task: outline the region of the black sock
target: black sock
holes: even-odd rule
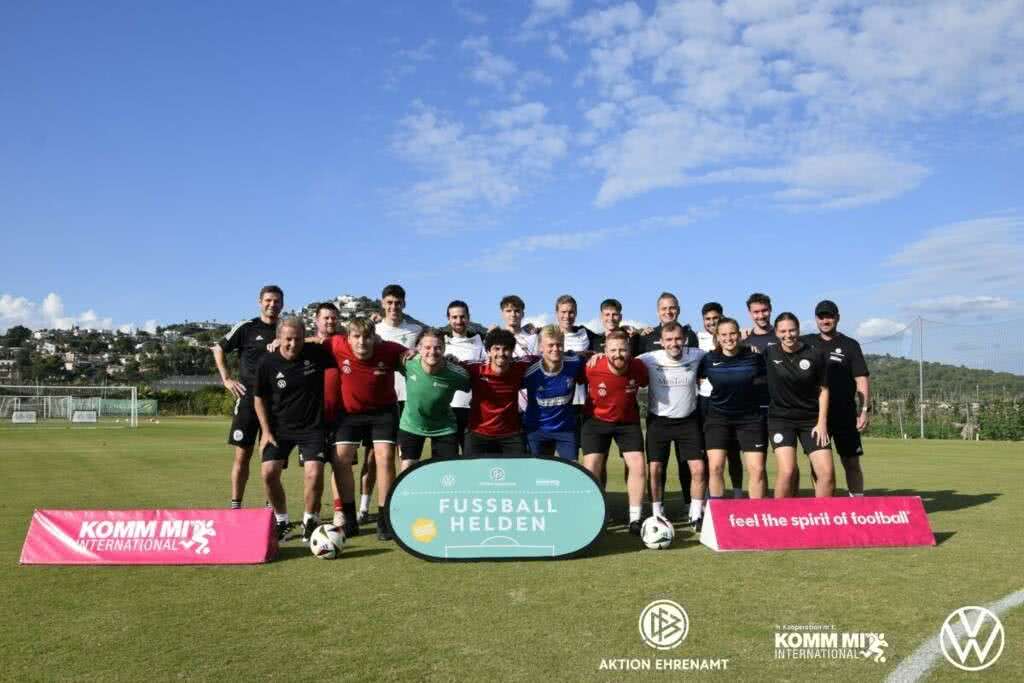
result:
[[[342,502],[342,510],[345,517],[347,519],[355,520],[357,515],[356,512],[356,506],[354,502],[347,502],[349,503]]]
[[[233,509],[240,509],[242,505],[242,501],[239,499],[231,499],[230,504],[230,508]]]

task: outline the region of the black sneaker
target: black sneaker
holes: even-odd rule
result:
[[[640,520],[634,520],[629,523],[628,527],[630,535],[640,536],[641,534],[642,524]]]
[[[293,524],[287,521],[279,521],[276,526],[279,543],[288,540],[289,540]]]
[[[694,521],[693,526],[694,532],[699,535],[702,529],[703,517],[699,517]]]
[[[394,537],[389,521],[384,515],[379,515],[377,525],[377,539],[380,541],[391,541]]]
[[[303,530],[302,539],[304,543],[308,543],[310,540],[314,531],[320,524],[319,520],[315,518],[308,518],[303,525]]]
[[[681,522],[681,526],[686,527],[695,526],[697,520],[690,518],[688,513],[683,517],[683,521]]]
[[[346,519],[342,527],[343,532],[347,539],[359,535],[360,532],[359,525],[355,519]]]
[[[358,513],[356,520],[356,523],[360,525],[369,523],[369,515],[368,511],[364,511],[360,510]]]

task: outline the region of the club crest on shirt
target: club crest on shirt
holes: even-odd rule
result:
[[[283,379],[279,379],[277,382],[277,386],[282,389],[286,387],[287,385],[286,381]]]
[[[807,370],[810,368],[811,364],[809,360],[805,359],[801,359],[798,364],[800,369],[803,370]]]
[[[607,389],[605,383],[601,382],[598,386],[598,392],[599,396],[603,397],[607,396]]]

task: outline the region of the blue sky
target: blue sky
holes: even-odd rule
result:
[[[657,293],[667,289],[681,296],[685,319],[696,322],[702,302],[714,299],[742,318],[746,294],[759,289],[809,322],[814,302],[827,296],[839,302],[846,331],[868,337],[892,332],[917,315],[953,322],[1020,318],[1024,285],[1024,217],[1021,206],[1024,88],[1024,2],[947,0],[893,3],[785,0],[596,3],[562,0],[476,4],[462,1],[425,3],[6,3],[0,9],[0,135],[0,327],[80,324],[105,327],[255,316],[255,292],[268,281],[285,287],[287,307],[342,293],[377,295],[384,284],[400,281],[408,290],[410,314],[438,323],[450,298],[464,298],[480,322],[496,322],[499,297],[515,291],[527,301],[527,314],[549,314],[559,293],[574,293],[586,322],[608,295],[623,300],[627,319],[652,321]]]

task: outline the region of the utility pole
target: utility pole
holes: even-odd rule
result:
[[[920,421],[920,438],[925,439],[925,411],[924,394],[923,371],[923,357],[924,335],[924,320],[919,315],[918,319],[919,329],[919,399]]]

